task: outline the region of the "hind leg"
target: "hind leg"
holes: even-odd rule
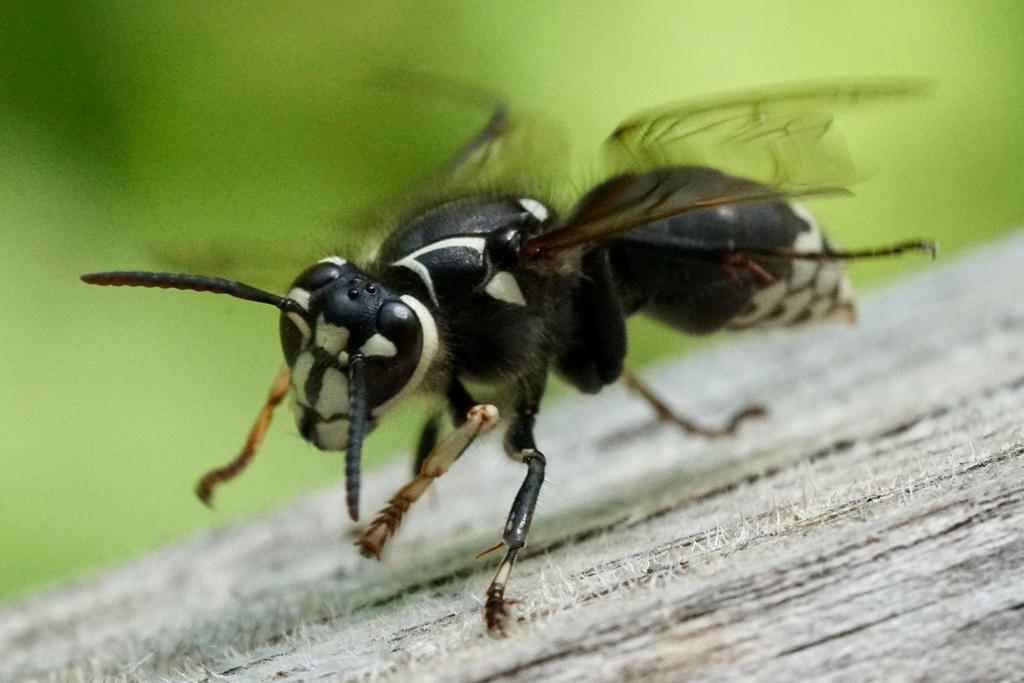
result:
[[[630,371],[625,371],[621,378],[623,383],[627,388],[641,397],[654,409],[660,420],[677,425],[689,433],[712,438],[725,436],[734,434],[742,421],[752,418],[764,417],[767,413],[766,409],[760,405],[749,406],[735,413],[723,428],[717,429],[702,426],[691,420],[677,414],[659,397],[655,394]]]

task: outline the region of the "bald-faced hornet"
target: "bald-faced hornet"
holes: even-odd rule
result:
[[[582,392],[593,393],[622,377],[663,416],[708,437],[728,433],[759,409],[742,410],[723,431],[702,428],[675,415],[624,368],[627,317],[640,312],[690,335],[854,317],[854,305],[842,261],[920,249],[935,254],[932,242],[910,241],[882,249],[839,251],[830,244],[809,212],[791,201],[794,197],[844,192],[834,177],[847,167],[841,152],[824,143],[834,109],[850,103],[907,94],[912,85],[814,85],[673,106],[639,115],[623,123],[605,143],[613,169],[604,180],[564,207],[521,175],[503,174],[503,160],[520,149],[522,128],[501,109],[434,182],[400,214],[375,254],[359,264],[342,255],[326,255],[300,274],[282,297],[228,279],[175,273],[111,272],[81,276],[89,284],[155,287],[214,292],[278,307],[285,363],[239,457],[225,467],[211,471],[199,482],[198,496],[207,503],[216,485],[239,474],[258,449],[276,406],[290,393],[299,433],[320,450],[346,452],[347,505],[353,521],[359,518],[361,444],[390,408],[417,391],[443,398],[455,429],[441,440],[438,415],[429,419],[420,437],[415,476],[368,526],[357,543],[364,555],[378,558],[409,508],[476,438],[498,425],[498,408],[474,400],[464,381],[507,387],[505,451],[528,469],[497,547],[508,548],[486,593],[484,616],[490,632],[501,632],[509,612],[504,596],[512,566],[527,537],[547,462],[534,440],[534,426],[550,368]],[[718,168],[707,166],[708,155],[727,158]]]

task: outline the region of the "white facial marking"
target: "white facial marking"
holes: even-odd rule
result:
[[[286,314],[290,320],[294,323],[299,330],[303,338],[308,341],[311,336],[311,331],[307,322],[299,314],[292,312]]]
[[[317,263],[331,263],[340,266],[344,266],[348,261],[338,256],[329,256],[319,260]]]
[[[529,198],[522,198],[518,200],[520,205],[527,211],[533,215],[537,220],[543,223],[549,216],[549,211],[544,205],[536,200]]]
[[[349,397],[347,377],[336,368],[328,367],[324,373],[320,391],[315,410],[324,418],[328,420],[337,415],[347,413],[349,405]]]
[[[441,249],[460,247],[472,249],[482,256],[486,243],[486,239],[482,237],[456,237],[439,241],[426,246],[393,263],[392,265],[405,267],[417,274],[424,283],[434,304],[439,305],[430,273],[427,267],[416,259],[423,255]]]
[[[302,288],[295,287],[290,290],[287,295],[287,298],[295,301],[304,309],[308,310],[309,306],[310,293],[306,290]]]
[[[485,287],[486,293],[498,300],[504,301],[511,304],[525,306],[526,302],[515,278],[509,271],[497,271]]]
[[[316,327],[316,344],[334,356],[338,356],[346,346],[350,334],[348,328],[333,325],[327,322],[322,313],[318,319]]]
[[[393,342],[389,340],[381,334],[376,333],[366,341],[360,350],[365,356],[375,356],[392,357],[397,355],[397,349]]]
[[[297,427],[301,428],[303,418],[305,412],[303,406],[296,400],[292,400],[291,406],[293,414]],[[293,399],[295,398],[293,394]]]
[[[300,354],[291,370],[291,388],[296,402],[308,407],[312,407],[308,403],[305,393],[305,385],[308,379],[309,374],[314,364],[314,360],[311,353],[306,352]]]
[[[349,427],[349,420],[340,418],[329,422],[321,422],[316,425],[317,442],[322,450],[331,451],[338,451],[345,450],[347,446]]]

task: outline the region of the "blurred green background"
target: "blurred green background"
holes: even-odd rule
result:
[[[979,1],[577,2],[128,2],[4,0],[0,8],[0,290],[4,305],[0,344],[0,599],[128,558],[166,541],[273,506],[341,477],[342,459],[304,445],[286,413],[273,425],[262,453],[242,479],[220,491],[216,514],[201,506],[190,493],[198,475],[235,455],[280,363],[275,310],[219,296],[84,287],[76,278],[85,271],[159,267],[151,252],[232,244],[240,259],[262,264],[293,237],[316,251],[342,215],[413,186],[475,132],[488,113],[466,105],[368,89],[365,83],[386,68],[417,69],[484,87],[568,125],[581,148],[591,150],[620,120],[639,109],[681,98],[794,81],[897,75],[934,79],[934,97],[843,116],[838,123],[855,157],[874,173],[853,198],[816,202],[813,208],[842,245],[863,247],[921,235],[937,238],[947,259],[963,246],[1009,230],[1024,220],[1024,3]],[[416,428],[407,411],[390,419],[369,441],[371,460],[411,446]],[[632,351],[639,360],[681,349],[681,339],[640,323]],[[855,266],[857,284],[927,263],[922,257]]]

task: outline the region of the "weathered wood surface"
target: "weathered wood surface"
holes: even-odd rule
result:
[[[729,439],[708,442],[650,422],[646,407],[619,388],[549,407],[537,434],[551,465],[530,544],[509,585],[520,620],[505,641],[485,636],[478,608],[496,558],[472,559],[495,541],[522,473],[491,441],[472,449],[419,505],[378,564],[356,553],[340,487],[299,500],[288,510],[182,543],[90,580],[9,605],[0,614],[0,678],[18,680],[158,679],[463,681],[1022,680],[1024,671],[1024,237],[1018,236],[961,261],[932,268],[870,298],[863,304],[861,324],[783,332],[744,340],[654,371],[649,379],[679,408],[710,422],[749,402],[767,403],[772,415]],[[377,506],[407,477],[407,463],[369,477],[363,507]]]

